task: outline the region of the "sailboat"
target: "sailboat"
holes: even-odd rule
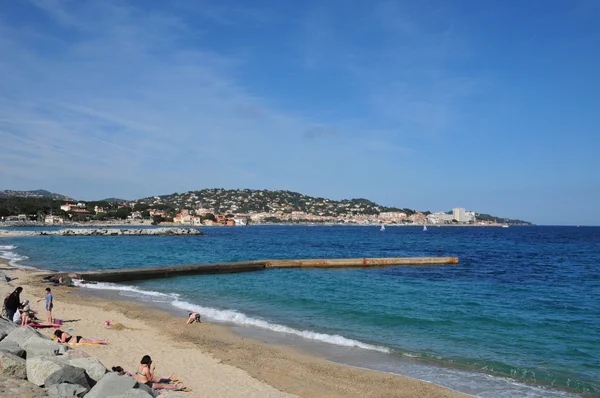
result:
[[[423,231],[427,231],[427,227],[425,224],[423,227]]]
[[[385,224],[384,224],[382,225],[381,226],[380,231],[385,231]]]

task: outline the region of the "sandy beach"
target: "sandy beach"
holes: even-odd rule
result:
[[[78,288],[52,286],[55,303],[54,316],[65,321],[63,328],[73,328],[72,334],[92,338],[109,339],[109,346],[83,346],[79,348],[96,357],[108,368],[118,365],[133,373],[143,355],[151,355],[156,365],[156,371],[159,376],[177,375],[192,391],[175,393],[187,397],[441,397],[465,397],[469,396],[437,385],[406,377],[337,364],[295,348],[271,344],[241,336],[224,326],[208,323],[186,325],[185,320],[170,313],[128,301],[118,301],[77,294]],[[39,310],[43,319],[43,302],[35,302],[44,296],[44,289],[50,285],[41,282],[41,273],[12,267],[5,260],[0,260],[0,269],[11,278],[19,278],[7,284],[3,283],[0,292],[5,296],[17,286],[24,287],[21,299],[29,299],[34,310]],[[54,329],[42,329],[42,333],[50,336]],[[105,320],[110,320],[111,326],[105,327]]]

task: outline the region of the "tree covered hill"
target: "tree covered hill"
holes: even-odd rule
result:
[[[45,198],[59,200],[72,200],[67,196],[50,192],[46,190],[40,190],[25,191],[11,190],[6,190],[0,191],[0,198],[18,197],[27,198]]]
[[[320,197],[314,197],[286,190],[218,189],[203,189],[189,192],[148,197],[131,201],[113,198],[97,201],[86,201],[85,206],[91,217],[125,218],[132,212],[137,211],[145,213],[152,208],[162,210],[171,218],[178,212],[184,209],[196,210],[207,209],[216,214],[241,214],[258,213],[289,214],[293,212],[300,212],[327,217],[346,216],[372,216],[387,212],[403,212],[408,216],[415,214],[416,210],[407,208],[387,207],[363,198],[346,199],[338,201]],[[66,201],[74,201],[68,197],[43,190],[31,191],[15,191],[0,191],[0,216],[12,216],[20,214],[42,215],[51,213],[61,214],[60,206]],[[525,221],[492,216],[488,214],[477,214],[477,219],[491,222],[515,224],[531,224]],[[102,207],[101,213],[97,215],[94,209]],[[423,211],[426,216],[430,211]]]
[[[273,191],[269,190],[253,190],[249,189],[237,190],[215,189],[205,189],[201,190],[144,198],[137,201],[153,206],[164,206],[181,209],[185,208],[196,209],[202,208],[213,209],[215,213],[225,213],[278,212],[289,213],[298,211],[326,216],[332,216],[350,214],[377,214],[390,211],[401,211],[401,209],[379,205],[367,199],[348,199],[337,201],[319,197],[313,197],[290,191],[280,190]]]

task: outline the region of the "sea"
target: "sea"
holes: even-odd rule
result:
[[[382,232],[378,226],[293,226],[261,225],[244,227],[204,227],[205,236],[76,237],[42,236],[0,239],[0,256],[17,266],[67,271],[76,271],[271,259],[443,256],[458,256],[458,265],[353,269],[271,269],[247,273],[189,276],[116,284],[82,285],[83,293],[101,290],[127,298],[180,311],[196,311],[209,321],[226,324],[243,334],[279,344],[297,346],[345,364],[418,378],[480,397],[551,397],[600,396],[600,227],[535,226],[485,227],[435,227],[389,226]]]

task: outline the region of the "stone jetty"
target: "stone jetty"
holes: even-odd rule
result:
[[[271,268],[356,268],[398,266],[433,266],[458,264],[459,260],[455,257],[414,257],[412,258],[364,258],[330,259],[275,260],[261,260],[204,264],[118,269],[109,269],[98,271],[92,271],[52,274],[45,277],[60,280],[66,277],[92,282],[120,282],[164,278],[188,275],[229,273],[235,273],[255,271],[260,271]]]
[[[0,237],[3,232],[7,235],[14,236],[189,236],[193,236],[204,235],[204,233],[195,228],[127,228],[123,229],[115,228],[72,228],[68,229],[54,230],[30,231],[0,231]]]
[[[72,396],[93,398],[108,397],[156,397],[157,393],[144,384],[139,383],[132,378],[108,371],[97,358],[90,356],[84,352],[51,340],[31,327],[20,327],[0,316],[0,397],[43,397]]]

